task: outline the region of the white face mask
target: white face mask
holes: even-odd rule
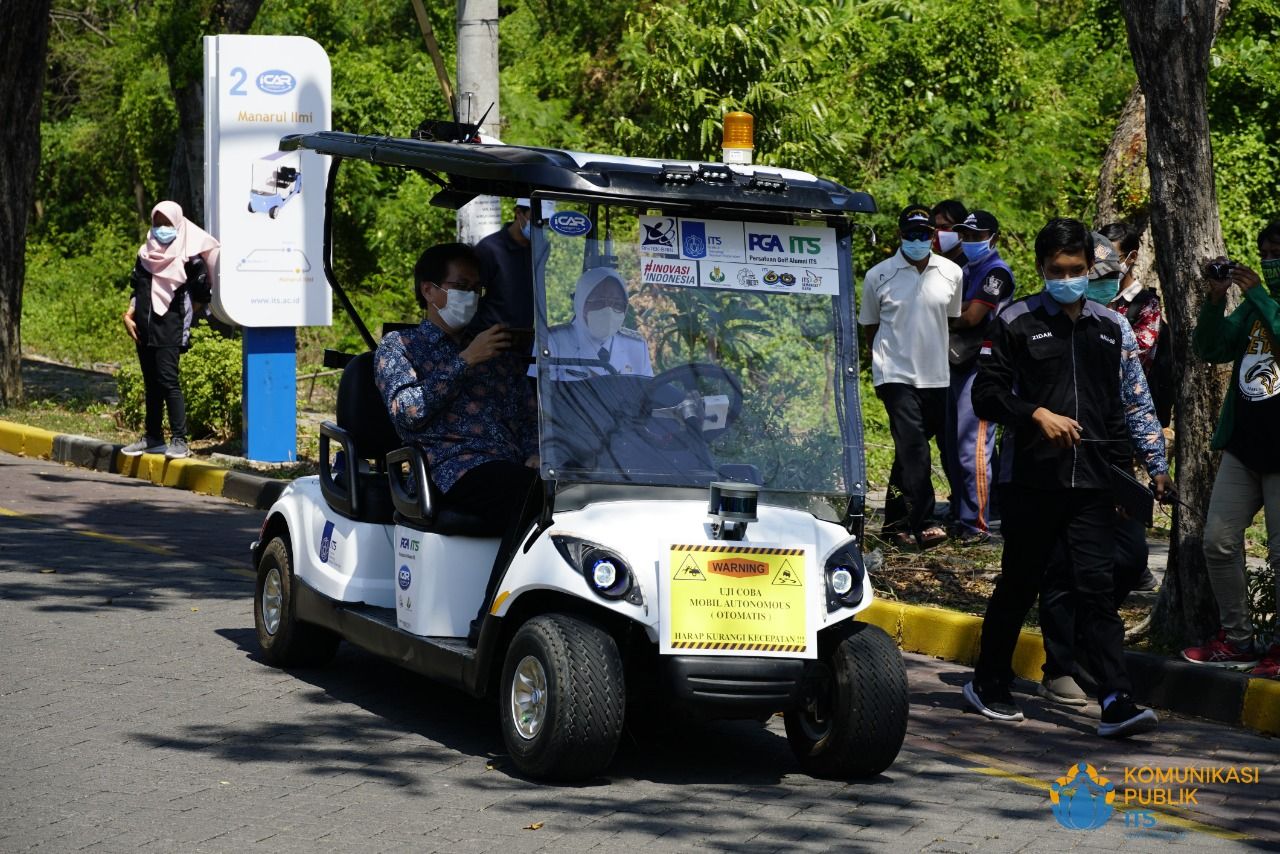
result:
[[[606,307],[586,313],[586,323],[588,331],[594,339],[604,341],[616,334],[622,327],[625,317],[625,312]]]
[[[469,291],[446,290],[446,305],[438,310],[441,320],[453,330],[458,331],[466,327],[476,314],[478,307],[479,297],[477,293]]]
[[[959,234],[952,230],[940,230],[936,232],[939,250],[942,254],[946,254],[952,251],[960,242]]]

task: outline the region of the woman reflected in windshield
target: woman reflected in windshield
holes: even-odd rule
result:
[[[606,375],[654,376],[647,342],[637,331],[623,328],[628,306],[628,298],[620,273],[613,268],[600,267],[585,271],[578,279],[574,293],[574,317],[570,322],[550,327],[547,345],[551,355],[550,378],[554,380],[579,380]]]

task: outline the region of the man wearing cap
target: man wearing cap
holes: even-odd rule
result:
[[[957,539],[962,542],[985,542],[989,537],[992,470],[992,458],[995,448],[996,425],[975,415],[972,405],[972,385],[977,372],[978,353],[991,320],[1012,298],[1015,286],[1013,273],[996,248],[1000,225],[994,215],[984,210],[974,210],[962,221],[954,225],[966,263],[963,269],[963,298],[961,315],[950,322],[949,346],[950,378],[944,451],[944,466],[950,482]]]
[[[516,199],[513,220],[497,231],[476,243],[475,250],[480,262],[480,274],[486,288],[486,294],[469,329],[474,333],[500,323],[514,329],[531,329],[533,325],[533,280],[530,236],[532,224],[531,203],[528,198]]]
[[[961,270],[956,264],[932,252],[933,225],[928,207],[910,204],[899,216],[900,251],[871,268],[865,276],[858,323],[866,327],[871,351],[873,384],[887,411],[895,450],[882,532],[894,545],[927,548],[945,541],[947,532],[934,521],[934,490],[931,477],[930,439],[939,437],[944,426],[947,390],[950,380],[946,346],[949,319],[961,314]]]

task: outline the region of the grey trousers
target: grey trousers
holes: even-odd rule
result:
[[[1220,624],[1230,642],[1237,645],[1248,645],[1252,640],[1255,628],[1250,618],[1244,555],[1244,533],[1259,510],[1263,509],[1268,538],[1268,560],[1273,571],[1280,567],[1280,473],[1258,473],[1248,468],[1230,452],[1224,452],[1212,491],[1203,534],[1203,548],[1210,583],[1219,608]],[[1280,617],[1278,617],[1273,641],[1280,645]],[[1280,572],[1276,584],[1280,595]]]

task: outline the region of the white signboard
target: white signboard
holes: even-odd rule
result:
[[[834,229],[828,227],[796,226],[744,223],[746,242],[746,262],[751,263],[778,264],[838,270],[838,245]]]
[[[741,262],[746,260],[744,253],[744,232],[742,223],[713,220],[705,220],[681,218],[679,222],[680,247],[680,257],[688,260]]]
[[[323,217],[328,158],[308,151],[279,151],[279,140],[283,135],[330,130],[331,80],[329,59],[319,44],[305,37],[222,35],[205,37],[205,91],[206,227],[222,244],[213,309],[225,320],[249,327],[283,327],[329,325],[332,321],[332,297],[323,272]]]
[[[838,271],[831,269],[806,267],[780,264],[741,264],[729,262],[716,263],[704,262],[699,265],[701,272],[699,283],[702,287],[786,294],[809,294],[838,295]]]

